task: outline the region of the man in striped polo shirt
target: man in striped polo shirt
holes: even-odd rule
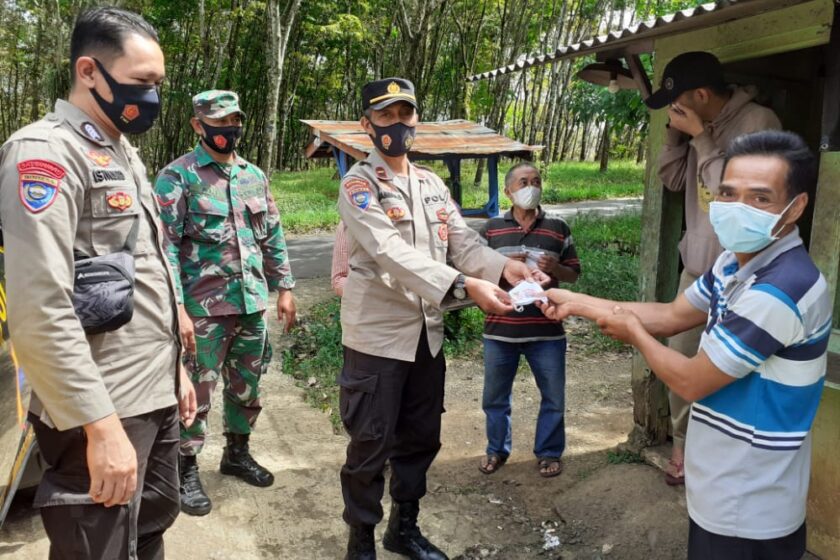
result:
[[[727,150],[722,182],[709,216],[724,251],[713,267],[672,303],[618,303],[553,290],[543,312],[558,321],[573,313],[596,320],[605,333],[638,347],[650,366],[670,388],[692,403],[686,452],[686,487],[690,523],[688,559],[799,560],[805,552],[805,515],[811,456],[810,430],[820,400],[826,367],[826,354],[831,324],[831,302],[826,282],[808,255],[796,226],[816,185],[817,161],[802,139],[792,133],[769,131],[737,137]],[[655,336],[667,336],[706,323],[698,354],[688,358],[660,344]]]
[[[487,475],[494,472],[504,464],[511,451],[511,407],[512,387],[521,355],[526,357],[541,393],[541,404],[538,416],[534,449],[541,476],[548,477],[559,475],[562,469],[561,457],[565,447],[564,405],[566,340],[562,324],[546,318],[538,308],[530,304],[521,311],[503,315],[488,314],[485,322],[484,341],[485,379],[483,395],[483,408],[486,416],[487,450],[478,468]],[[503,216],[489,219],[482,232],[490,247],[511,258],[527,262],[531,268],[538,268],[550,276],[554,288],[560,281],[572,283],[577,279],[580,268],[569,226],[562,219],[548,217],[539,206],[542,188],[540,173],[533,164],[525,162],[512,166],[505,178],[505,193],[513,203],[513,208]]]

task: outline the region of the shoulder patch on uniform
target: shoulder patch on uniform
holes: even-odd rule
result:
[[[111,156],[94,150],[89,150],[86,154],[94,163],[101,167],[108,167],[112,160]]]
[[[436,212],[436,215],[441,222],[447,222],[449,218],[449,214],[445,207],[441,207],[443,208],[439,208]]]
[[[367,210],[370,204],[372,193],[371,185],[367,180],[356,177],[353,177],[344,182],[343,187],[347,192],[347,195],[352,204],[364,211]]]
[[[97,142],[103,142],[104,138],[96,126],[89,122],[85,122],[81,124],[81,129],[84,135],[93,140]]]
[[[61,180],[66,174],[65,169],[52,161],[40,160],[26,160],[17,164],[19,175],[19,195],[22,203],[31,213],[38,213],[48,208],[56,199],[60,188]]]

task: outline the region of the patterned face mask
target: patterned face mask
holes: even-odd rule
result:
[[[242,135],[242,126],[235,125],[235,126],[216,127],[200,121],[205,133],[202,137],[206,145],[216,152],[223,154],[227,154],[232,153],[235,149],[239,139]]]
[[[113,101],[109,102],[102,98],[94,88],[90,89],[91,93],[98,105],[119,131],[123,133],[136,134],[144,133],[151,128],[160,112],[160,94],[157,86],[153,86],[138,84],[123,84],[116,81],[98,60],[94,59],[98,69],[111,89]]]
[[[370,137],[374,144],[380,152],[387,156],[396,157],[407,154],[413,144],[416,133],[416,127],[408,126],[401,122],[382,127],[370,122],[377,136]]]

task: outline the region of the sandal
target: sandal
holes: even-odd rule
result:
[[[547,478],[555,477],[561,474],[563,470],[563,464],[561,458],[557,457],[543,457],[538,459],[538,467],[540,476]],[[551,470],[554,465],[557,465],[556,470]]]
[[[666,484],[670,486],[679,486],[685,484],[684,466],[684,462],[676,462],[672,460],[669,460],[669,469],[666,469],[664,476]]]
[[[488,475],[494,473],[505,464],[507,457],[504,457],[497,454],[487,454],[478,467],[481,472]]]

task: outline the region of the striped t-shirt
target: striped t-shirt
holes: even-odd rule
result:
[[[482,230],[482,235],[487,241],[489,246],[505,255],[521,253],[525,250],[542,251],[546,255],[556,257],[561,264],[580,272],[580,266],[569,225],[561,218],[547,216],[544,210],[539,209],[536,220],[529,230],[524,230],[514,218],[511,210],[506,215],[489,219]],[[562,323],[547,319],[535,305],[526,305],[521,312],[512,312],[506,315],[488,314],[485,321],[484,338],[508,342],[525,342],[563,339],[565,335]],[[552,287],[557,287],[557,281],[553,281]]]
[[[831,325],[831,304],[826,282],[807,253],[796,230],[769,246],[740,269],[733,252],[723,252],[713,267],[684,293],[690,303],[710,315],[699,347],[717,367],[737,380],[692,405],[687,436],[685,468],[688,508],[691,518],[705,530],[721,535],[764,540],[786,536],[798,529],[804,521],[810,468],[811,442],[810,431],[821,396],[827,364],[827,348]]]

